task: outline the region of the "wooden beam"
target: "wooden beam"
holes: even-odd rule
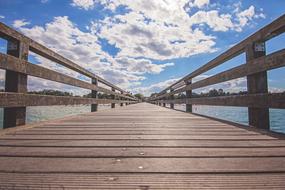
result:
[[[5,91],[8,92],[13,92],[26,93],[27,91],[27,76],[25,73],[21,73],[16,71],[7,70],[5,74],[6,74],[5,81]],[[15,108],[4,108],[3,124],[3,128],[8,128],[17,126],[22,125],[24,125],[26,120],[26,107],[19,107]],[[7,54],[11,55],[11,57],[15,57],[15,59],[26,60],[27,60],[29,51],[28,44],[24,41],[20,41],[12,39],[8,39],[7,50]],[[15,66],[20,66],[19,63]]]
[[[111,108],[115,108],[115,103],[111,103]],[[112,99],[115,99],[117,97],[114,95],[112,95]],[[116,89],[112,88],[112,91],[115,92],[115,90]]]
[[[15,39],[19,41],[26,41],[24,42],[28,44],[30,50],[35,53],[48,59],[62,65],[75,71],[86,76],[91,78],[95,78],[100,82],[110,87],[112,87],[120,91],[125,91],[109,82],[102,78],[94,74],[80,66],[73,62],[65,58],[59,54],[42,45],[35,41],[29,38],[17,31],[11,28],[4,24],[4,23],[0,22],[0,37],[8,40]]]
[[[269,112],[269,108],[259,108],[248,106],[249,125],[255,127],[269,130],[270,128]],[[247,76],[247,89],[249,94],[262,93],[268,93],[267,71],[261,71],[263,72],[259,72]],[[266,55],[265,48],[265,42],[261,41],[262,42],[258,42],[252,43],[247,46],[246,53],[247,64],[253,64],[250,61]]]
[[[57,72],[28,62],[27,61],[18,59],[12,56],[0,53],[0,68],[6,70],[22,73],[28,75],[45,79],[66,84],[73,86],[79,87],[81,88],[93,90],[106,93],[107,94],[117,94],[118,96],[134,100],[136,99],[122,94],[114,93],[113,91],[100,87],[97,86],[80,80]]]
[[[170,108],[173,109],[174,109],[174,103],[170,103]],[[171,95],[170,98],[172,101],[174,99],[174,95]],[[170,92],[173,92],[175,90],[171,89]]]
[[[167,94],[163,94],[163,95],[157,97],[157,99],[169,96],[189,90],[197,89],[200,88],[219,83],[227,81],[234,79],[243,77],[257,73],[274,69],[280,68],[285,66],[285,49],[283,49],[268,55],[258,58],[247,62],[247,64],[243,64],[241,65],[228,70],[207,78],[188,85],[184,87]]]
[[[190,112],[191,114],[192,110],[192,104],[186,104],[186,112]],[[187,99],[191,98],[192,94],[192,90],[187,90],[186,93],[186,98],[189,98]],[[191,79],[189,82],[189,80],[185,82],[186,85],[190,85],[191,83]]]
[[[79,97],[56,96],[30,94],[16,93],[0,92],[0,107],[14,107],[12,108],[31,106],[42,106],[63,105],[78,105],[82,104],[86,105],[95,104],[101,104],[120,103],[126,103],[135,102],[133,101],[124,101],[108,99],[83,98]]]
[[[261,29],[250,36],[244,40],[240,42],[223,53],[203,66],[184,77],[176,82],[165,89],[163,91],[173,88],[173,86],[181,82],[181,81],[185,81],[193,78],[215,67],[216,67],[238,55],[244,52],[247,45],[247,44],[260,41],[266,41],[281,34],[285,31],[285,15],[282,15],[271,23]]]
[[[98,104],[91,104],[91,112],[96,112],[98,109]],[[91,93],[91,97],[97,99],[98,97],[98,92],[96,90],[92,90]],[[98,80],[96,79],[92,79],[92,85],[98,86]]]

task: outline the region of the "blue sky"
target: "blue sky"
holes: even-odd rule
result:
[[[168,0],[38,0],[0,0],[0,21],[12,27],[97,74],[121,87],[129,90],[134,93],[141,93],[148,95],[153,92],[157,92],[181,77],[191,72],[209,61],[233,45],[285,13],[285,0],[279,0]],[[69,87],[70,86],[29,78],[30,89],[35,90],[43,88],[54,88],[68,91],[72,91],[76,94],[81,94],[86,91]],[[285,80],[284,69],[269,71],[269,86],[271,91],[285,91]],[[84,80],[89,80],[84,77],[34,54],[29,57],[30,61]],[[244,54],[204,74],[199,79],[212,75],[245,62]],[[246,89],[246,82],[244,78],[213,86],[213,88],[223,88],[227,91],[237,91]],[[267,43],[267,53],[282,49],[281,41],[285,42],[285,36],[282,35]],[[5,51],[5,40],[0,40],[1,52]]]

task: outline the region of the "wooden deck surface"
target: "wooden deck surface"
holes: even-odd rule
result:
[[[214,120],[145,103],[141,103],[123,107],[86,114],[59,121],[49,122],[36,127],[19,130],[12,130],[7,134],[0,136],[0,189],[109,189],[135,189],[140,190],[163,189],[285,189],[285,140],[262,134],[252,130],[248,130]]]

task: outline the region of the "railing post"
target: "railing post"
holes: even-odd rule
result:
[[[98,104],[91,104],[91,112],[96,112],[98,109]],[[91,93],[91,97],[93,98],[97,98],[98,96],[98,92],[94,90],[92,90]],[[94,78],[92,78],[92,84],[98,86],[98,80]]]
[[[122,97],[120,98],[121,102],[124,98]],[[123,106],[123,103],[120,103],[120,106]],[[123,92],[120,93],[123,94]]]
[[[192,104],[186,104],[186,112],[190,112],[191,114],[192,110]],[[187,90],[186,93],[186,98],[191,98],[192,94],[192,90]],[[187,80],[189,81],[185,81],[186,85],[190,85],[192,82],[192,80]]]
[[[115,103],[111,103],[111,108],[115,108]],[[114,94],[113,96],[112,94],[112,98],[114,101],[116,96]],[[112,91],[115,92],[115,88],[112,87]]]
[[[6,70],[5,86],[5,90],[6,92],[10,92],[27,93],[27,75],[25,74],[20,73],[12,71]],[[26,107],[18,107],[14,108],[4,108],[4,119],[3,128],[7,128],[16,126],[23,125],[25,124],[26,116]],[[10,39],[8,40],[7,49],[7,54],[19,58],[19,59],[28,60],[29,47],[28,43],[26,43],[23,41],[18,41],[16,40]]]
[[[12,92],[27,93],[27,84],[28,78],[26,74],[24,74],[12,71],[6,70],[5,89],[6,92]],[[3,128],[16,127],[14,126],[23,125],[26,123],[26,107],[18,107],[14,108],[4,108],[4,119]],[[28,60],[29,49],[29,45],[23,41],[20,42],[16,40],[10,39],[9,41],[8,39],[7,50],[7,54],[16,57],[20,58],[18,59]]]
[[[249,121],[249,125],[255,127],[269,130],[270,128],[269,115],[269,108],[258,108],[248,107]],[[267,72],[265,71],[259,73],[247,76],[247,84],[248,94],[263,93],[268,93],[268,89]],[[249,44],[246,49],[246,59],[247,63],[252,60],[265,55],[265,42],[254,42],[256,43]]]
[[[174,103],[170,103],[170,108],[173,109],[174,109]],[[171,95],[170,98],[172,100],[174,100],[174,95]],[[173,92],[174,90],[175,89],[171,89],[170,92]]]

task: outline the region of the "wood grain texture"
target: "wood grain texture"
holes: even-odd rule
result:
[[[135,101],[108,99],[96,99],[92,98],[72,97],[64,96],[42,95],[32,94],[14,93],[0,92],[0,107],[16,107],[37,106],[41,106],[62,105],[77,105],[84,104],[82,105],[94,104],[123,103],[135,103]]]
[[[224,123],[199,116],[181,112],[146,103],[139,104],[91,113],[63,120],[46,123],[38,127],[12,131],[0,136],[0,187],[5,189],[12,187],[16,189],[22,189],[26,187],[30,189],[161,189],[279,189],[285,189],[285,140],[270,136],[244,128],[240,128]]]
[[[15,58],[15,57],[0,53],[0,68],[3,69],[24,74],[31,76],[37,77],[48,80],[58,82],[69,85],[79,87],[84,89],[88,89],[97,91],[102,92],[107,94],[111,94],[128,99],[135,100],[137,100],[135,98],[128,96],[125,95],[121,93],[114,92],[105,88],[89,83],[83,81],[55,71],[30,63],[28,61]]]

